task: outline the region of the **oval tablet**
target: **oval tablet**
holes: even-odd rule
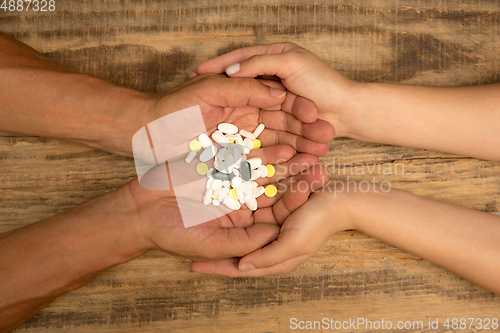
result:
[[[212,190],[216,190],[222,188],[223,186],[222,180],[217,179],[213,179],[212,177],[212,183],[211,181],[210,187]]]
[[[244,181],[250,181],[251,179],[251,167],[249,162],[247,161],[242,161],[240,165],[240,169],[241,177]]]
[[[234,177],[231,181],[231,186],[234,188],[239,188],[242,184],[243,181],[241,177]]]
[[[205,162],[213,158],[217,152],[217,148],[216,147],[212,145],[204,150],[200,155],[199,158],[201,162]]]
[[[201,162],[196,165],[196,172],[200,175],[206,175],[208,171],[209,168],[208,168],[207,164]]]
[[[240,129],[240,134],[245,137],[251,140],[254,140],[255,139],[255,135],[252,133],[242,129],[241,131]]]
[[[252,170],[251,173],[251,180],[255,180],[261,177],[261,175],[260,171],[255,169],[256,170]]]
[[[240,203],[240,204],[244,204],[245,203],[244,200],[244,192],[239,188],[237,188],[236,191],[237,197],[238,195],[238,199]]]
[[[253,149],[253,141],[251,139],[247,138],[245,138],[244,141],[244,148],[247,148],[249,150]]]
[[[271,177],[275,175],[275,167],[273,165],[269,164],[267,165],[266,166],[267,170],[268,168],[268,172],[267,177]]]
[[[203,148],[207,148],[212,145],[212,141],[210,139],[207,134],[203,133],[202,133],[198,136],[198,140]]]
[[[230,196],[227,196],[223,201],[224,205],[225,205],[229,208],[233,210],[237,210],[241,208],[241,205],[237,200]]]
[[[230,143],[229,139],[224,136],[222,132],[218,131],[215,131],[212,135],[212,139],[217,143],[218,143],[223,146],[225,146],[229,144]]]
[[[265,193],[265,188],[262,186],[260,186],[258,187],[252,191],[252,195],[256,198],[260,197],[261,195]]]
[[[232,124],[228,123],[220,123],[218,126],[218,130],[224,133],[229,134],[236,134],[238,131],[238,127]]]
[[[197,140],[193,140],[189,142],[189,147],[192,152],[196,152],[200,151],[202,147],[201,143]]]
[[[277,192],[277,188],[273,185],[268,185],[265,190],[265,195],[268,197],[272,197],[276,196]]]
[[[246,160],[250,163],[251,167],[252,170],[257,168],[262,165],[262,159],[258,157],[253,157],[255,158],[251,158],[248,160]]]
[[[267,177],[268,173],[268,170],[266,166],[262,165],[260,165],[257,169],[261,174],[261,178]]]
[[[257,202],[255,198],[251,197],[245,203],[249,209],[253,211],[257,210]]]

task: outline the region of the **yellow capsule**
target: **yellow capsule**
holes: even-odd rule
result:
[[[267,165],[266,166],[267,170],[268,168],[268,172],[267,177],[271,177],[274,176],[275,172],[275,167],[273,165],[269,164]]]
[[[272,197],[276,196],[277,192],[277,190],[276,186],[272,185],[268,185],[265,190],[265,195],[268,197]]]
[[[254,139],[253,141],[252,139],[253,145],[253,149],[257,149],[261,148],[261,144],[260,140],[256,139]]]
[[[200,151],[202,147],[201,143],[197,140],[193,140],[189,142],[189,147],[191,151],[196,152]]]
[[[234,188],[232,189],[228,192],[228,195],[232,197],[236,200],[238,200],[239,199],[235,189]]]
[[[204,163],[201,162],[196,165],[196,172],[200,175],[206,175],[209,169],[208,165]]]

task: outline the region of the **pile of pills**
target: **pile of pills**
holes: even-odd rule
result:
[[[223,204],[233,210],[238,210],[244,204],[254,212],[257,208],[257,198],[263,194],[269,197],[273,197],[278,193],[275,185],[269,185],[265,188],[254,181],[260,178],[271,177],[276,173],[273,165],[263,165],[261,158],[256,157],[245,160],[245,156],[253,149],[261,148],[261,142],[257,139],[266,126],[260,123],[253,133],[245,130],[239,130],[237,126],[229,123],[220,123],[216,131],[210,137],[203,133],[189,143],[190,152],[185,159],[186,163],[191,163],[197,155],[200,161],[196,166],[196,172],[200,175],[207,175],[206,191],[202,201],[206,205],[212,204],[216,206]],[[213,168],[209,168],[207,163],[213,159]],[[220,148],[211,141],[213,140]]]

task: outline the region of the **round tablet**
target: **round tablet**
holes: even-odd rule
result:
[[[275,172],[275,167],[273,165],[269,164],[267,165],[266,166],[267,170],[268,168],[268,172],[267,177],[271,177],[274,176]]]
[[[251,141],[253,142],[253,149],[257,149],[261,148],[261,144],[260,140],[256,139]]]
[[[265,190],[265,195],[268,197],[272,197],[276,196],[277,192],[277,188],[273,185],[268,185]]]
[[[196,165],[196,172],[200,175],[206,175],[209,169],[207,164],[201,162]]]
[[[197,140],[193,140],[189,143],[189,147],[191,151],[196,152],[200,151],[202,147],[201,143]]]

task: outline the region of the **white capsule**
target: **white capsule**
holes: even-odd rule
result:
[[[191,151],[190,152],[186,157],[185,160],[186,163],[190,163],[196,156],[197,152]]]
[[[229,193],[229,188],[222,187],[222,188],[217,189],[213,191],[213,195],[214,194],[217,196],[223,196],[227,195],[228,191]]]
[[[240,129],[240,134],[244,137],[249,138],[247,139],[253,140],[255,139],[255,135],[252,133],[242,129],[241,131]]]
[[[248,148],[246,149],[251,150],[253,149],[253,141],[251,139],[247,138],[245,138],[244,141],[244,148]]]
[[[209,205],[211,203],[212,199],[211,197],[213,192],[212,191],[211,189],[207,189],[207,190],[204,196],[203,201],[204,205]]]
[[[222,181],[222,186],[225,188],[230,188],[231,184],[231,182],[227,180],[223,180],[225,181]]]
[[[212,184],[214,180],[213,178],[209,178],[207,181],[206,185],[206,189],[212,189]]]
[[[214,170],[214,168],[210,168],[207,173],[207,177],[209,178],[213,178],[212,175],[212,174]]]
[[[205,162],[211,159],[215,156],[217,152],[217,148],[214,146],[210,146],[203,151],[200,156],[199,159],[201,162]]]
[[[208,136],[204,133],[203,133],[198,136],[198,140],[201,144],[203,148],[207,148],[214,144],[212,144],[212,142]]]
[[[241,205],[237,200],[230,196],[228,196],[223,199],[223,201],[224,205],[233,210],[237,210],[241,208]]]
[[[240,134],[236,134],[236,136],[235,143],[241,146],[243,146],[244,142],[244,141],[241,135]]]
[[[238,131],[238,127],[233,124],[227,123],[220,123],[218,126],[218,130],[222,132],[222,133],[231,134],[236,134]]]
[[[255,158],[248,159],[248,161],[250,164],[252,170],[259,168],[262,164],[262,159],[258,157],[253,157]]]
[[[253,133],[256,139],[257,137],[258,139],[258,137],[262,132],[265,128],[265,125],[263,124],[259,124],[256,129],[255,129]]]
[[[260,171],[256,170],[252,170],[251,173],[251,180],[255,180],[260,178],[261,176],[261,175]]]
[[[256,169],[259,170],[261,173],[261,178],[263,178],[267,177],[269,171],[265,165],[261,165]]]
[[[212,135],[212,139],[217,143],[223,146],[227,146],[230,142],[228,138],[225,137],[223,133],[219,131],[215,131]]]
[[[260,197],[261,195],[265,193],[265,188],[263,186],[259,186],[252,191],[252,195],[256,198]]]
[[[234,177],[231,181],[231,186],[236,189],[237,188],[239,188],[242,184],[243,181],[242,178],[238,177]]]
[[[250,210],[254,211],[258,208],[256,199],[254,197],[250,197],[245,203]]]
[[[210,188],[213,190],[217,190],[222,188],[223,187],[223,183],[222,180],[216,179],[211,178],[214,180],[211,183]]]
[[[236,188],[236,193],[238,197],[239,202],[242,204],[246,203],[244,201],[244,195],[245,195],[243,191],[242,192],[241,188]]]

